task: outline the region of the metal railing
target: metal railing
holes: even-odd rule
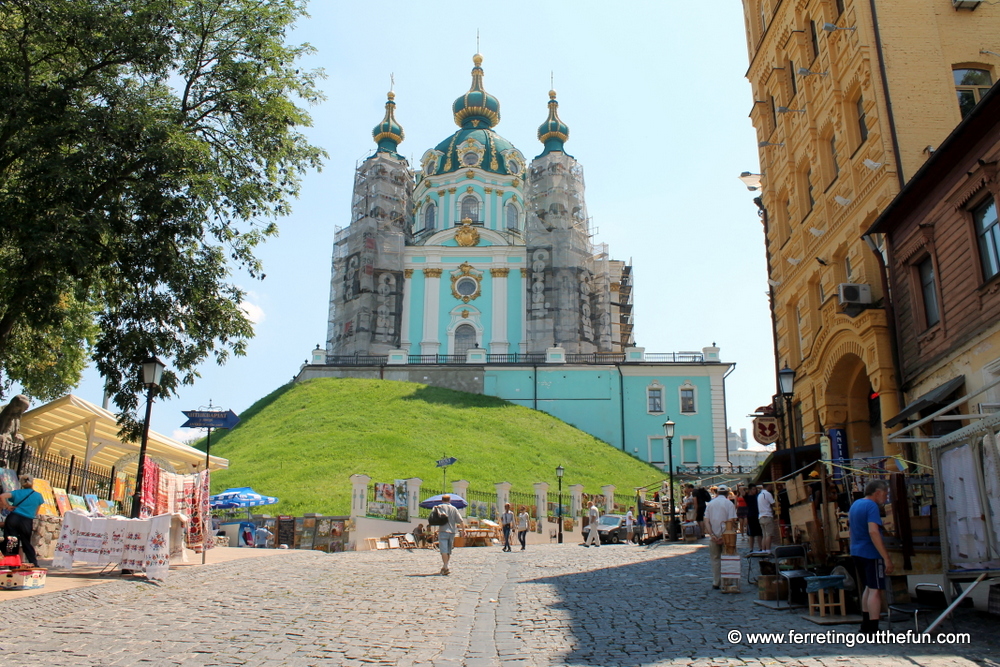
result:
[[[604,353],[566,354],[566,363],[579,364],[666,363],[704,363],[704,355],[700,352],[676,352],[674,353],[645,353],[643,359],[634,362],[626,359],[625,353]],[[388,356],[382,355],[327,355],[326,366],[389,366]],[[547,364],[546,353],[509,353],[507,354],[486,354],[485,364]],[[468,363],[466,355],[450,355],[435,354],[431,355],[407,355],[407,365],[456,365]],[[482,364],[482,361],[474,361],[473,365]]]
[[[73,456],[66,458],[50,453],[42,453],[26,445],[13,445],[6,448],[0,448],[0,458],[4,463],[3,467],[12,468],[18,475],[25,474],[48,481],[51,487],[65,489],[69,494],[78,495],[94,494],[103,499],[112,499],[114,483],[115,470],[92,464],[85,465],[82,457]],[[126,482],[126,487],[130,484],[135,484],[134,480]],[[8,492],[13,489],[3,489]]]
[[[465,512],[466,516],[497,521],[499,516],[497,505],[497,496],[495,492],[471,490],[473,489],[466,489],[465,499],[470,503]]]
[[[509,501],[514,509],[515,513],[520,513],[520,508],[524,506],[531,517],[536,518],[537,510],[535,497],[533,493],[512,491],[509,494]]]

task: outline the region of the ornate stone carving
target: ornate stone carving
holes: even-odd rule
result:
[[[482,272],[475,269],[472,265],[467,262],[463,262],[456,271],[451,272],[452,293],[453,297],[460,300],[464,303],[468,303],[481,295],[481,290]],[[470,283],[460,289],[460,281],[464,283]],[[468,287],[475,287],[470,291]],[[474,286],[470,282],[474,280]]]
[[[499,278],[503,278],[508,277],[509,273],[509,268],[491,268],[490,271],[492,277]]]
[[[443,270],[440,268],[426,268],[422,270],[426,278],[440,278],[442,274]]]
[[[527,278],[529,274],[529,270],[526,268],[521,268],[520,270],[522,278]]]
[[[408,269],[404,269],[404,278],[408,279],[412,278],[414,269],[410,268]]]
[[[462,220],[461,226],[456,231],[454,237],[458,245],[464,247],[470,247],[478,245],[480,241],[480,235],[477,229],[473,228],[471,219],[466,218]]]

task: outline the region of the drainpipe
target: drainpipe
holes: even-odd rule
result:
[[[884,55],[883,51],[876,5],[876,0],[870,0],[870,6],[881,80],[883,87],[894,156],[897,168],[897,174],[900,190],[904,187],[905,181],[894,117]]]
[[[533,409],[538,410],[537,395],[537,391],[538,383],[537,379],[538,375],[538,366],[534,364],[533,369]]]
[[[862,238],[875,255],[878,263],[880,281],[883,292],[883,303],[886,314],[890,340],[890,347],[894,373],[897,379],[896,392],[900,410],[906,406],[902,389],[903,381],[901,362],[898,349],[897,338],[896,317],[890,293],[885,259],[870,235],[866,235]]]
[[[778,339],[775,309],[776,291],[774,286],[769,284],[769,307],[771,319],[774,365],[774,376],[776,393],[780,393],[780,387],[778,383],[779,362]],[[754,198],[753,202],[757,205],[764,229],[765,237],[765,249],[768,279],[771,279],[771,254],[769,240],[769,215],[767,210],[763,203],[762,196]]]
[[[623,373],[622,373],[621,364],[615,364],[619,377],[620,416],[621,446],[624,453],[626,450],[626,433],[624,409]]]

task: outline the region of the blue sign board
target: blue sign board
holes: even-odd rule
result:
[[[436,461],[436,467],[446,467],[451,465],[457,462],[457,458],[453,457],[449,457]]]
[[[236,426],[240,421],[239,417],[231,410],[225,411],[203,411],[193,410],[191,411],[181,411],[189,419],[182,426],[182,428],[217,428],[230,429]]]
[[[828,431],[831,443],[831,457],[834,462],[841,461],[847,458],[847,454],[846,429],[833,428]],[[843,469],[838,465],[834,465],[833,472],[833,479],[838,482],[843,476]]]

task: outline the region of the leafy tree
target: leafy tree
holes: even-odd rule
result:
[[[254,330],[239,305],[245,294],[233,283],[233,270],[244,270],[253,278],[265,277],[254,247],[278,231],[273,219],[287,213],[305,172],[320,165],[323,154],[298,131],[311,122],[301,105],[321,99],[315,84],[322,72],[298,70],[295,62],[312,48],[285,44],[286,33],[305,10],[304,0],[4,0],[0,5],[0,259],[0,389],[19,381],[30,394],[45,398],[77,384],[88,353],[92,357],[119,409],[125,433],[135,436],[139,362],[151,353],[169,362],[161,391],[169,394],[198,377],[197,366],[210,357],[223,364],[230,354],[242,354]]]

